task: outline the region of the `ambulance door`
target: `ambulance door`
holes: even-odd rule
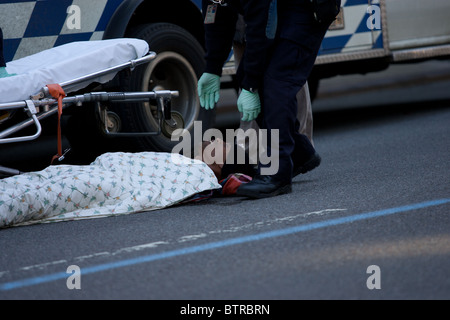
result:
[[[386,0],[386,4],[388,32],[388,37],[391,50],[407,49],[421,47],[445,44],[450,44],[450,21],[449,17],[450,7],[450,0],[434,0],[430,1],[418,0]]]
[[[0,1],[0,25],[4,34],[5,61],[10,61],[25,57],[44,50],[70,42],[79,41],[99,40],[103,38],[103,33],[110,16],[115,10],[121,1],[93,0],[44,0],[34,1],[12,0]]]
[[[382,37],[380,1],[362,0],[341,0],[341,11],[338,17],[330,27],[322,43],[319,55],[354,53],[370,51],[374,49],[383,48],[383,41]]]

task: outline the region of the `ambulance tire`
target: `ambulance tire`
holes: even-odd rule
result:
[[[149,91],[164,90],[179,91],[179,96],[172,99],[171,107],[174,114],[181,115],[183,120],[176,122],[193,134],[194,130],[194,121],[201,121],[202,133],[213,126],[215,121],[215,110],[206,110],[200,107],[197,92],[197,81],[204,69],[204,50],[200,43],[187,31],[179,26],[167,23],[154,23],[139,26],[127,32],[126,37],[130,37],[142,39],[148,42],[150,50],[157,54],[156,58],[146,65],[138,66],[129,76],[122,76],[122,90],[127,91]],[[113,110],[121,116],[122,132],[157,132],[159,127],[156,117],[156,103],[128,103]],[[173,130],[166,130],[162,129],[162,133],[158,135],[136,137],[132,139],[138,151],[171,152],[176,145],[183,139],[172,141],[170,134]],[[193,145],[194,138],[191,134],[191,148]]]

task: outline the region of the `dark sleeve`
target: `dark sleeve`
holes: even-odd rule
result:
[[[264,66],[266,62],[266,56],[267,50],[271,42],[271,40],[267,38],[266,32],[268,21],[269,10],[272,0],[248,0],[243,2],[244,17],[246,25],[246,46],[243,58],[244,64],[244,73],[241,86],[246,89],[252,88],[255,89],[259,87],[263,77]]]
[[[0,29],[0,67],[5,67],[6,65],[4,58],[3,49],[3,35],[1,27]]]
[[[204,23],[205,31],[206,67],[205,72],[211,73],[221,76],[223,66],[228,58],[232,48],[232,43],[235,33],[238,12],[236,7],[233,3],[233,1],[228,1],[228,6],[222,6],[218,3],[214,23]],[[208,6],[214,4],[209,0],[202,0],[202,6],[203,20],[206,17]]]

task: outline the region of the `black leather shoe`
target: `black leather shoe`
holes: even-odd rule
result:
[[[244,196],[254,198],[262,198],[271,197],[283,194],[289,193],[293,190],[290,182],[284,181],[276,178],[276,176],[258,175],[253,178],[252,181],[240,185],[235,194],[239,196]]]
[[[319,166],[321,162],[321,158],[319,154],[316,152],[312,154],[310,158],[304,162],[296,165],[294,163],[293,177],[294,177],[300,174],[303,174],[312,170]]]

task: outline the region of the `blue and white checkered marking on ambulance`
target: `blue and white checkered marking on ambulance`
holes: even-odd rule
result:
[[[382,30],[378,27],[381,23],[381,17],[380,13],[379,0],[342,0],[341,4],[344,28],[337,29],[328,31],[322,44],[319,55],[324,54],[342,53],[354,51],[377,49],[383,48],[383,43]]]
[[[124,0],[42,0],[38,1],[16,0],[0,0],[0,25],[4,34],[4,52],[6,62],[14,60],[63,44],[75,41],[101,40],[113,14]],[[360,51],[383,48],[383,39],[381,30],[368,27],[368,21],[373,18],[372,14],[380,13],[367,9],[371,7],[378,7],[380,0],[342,0],[341,4],[344,18],[344,28],[328,31],[322,44],[319,55]]]
[[[4,34],[4,53],[6,62],[14,60],[63,44],[75,41],[101,40],[111,17],[123,0],[46,0],[42,1],[6,0],[0,0],[0,25]]]

